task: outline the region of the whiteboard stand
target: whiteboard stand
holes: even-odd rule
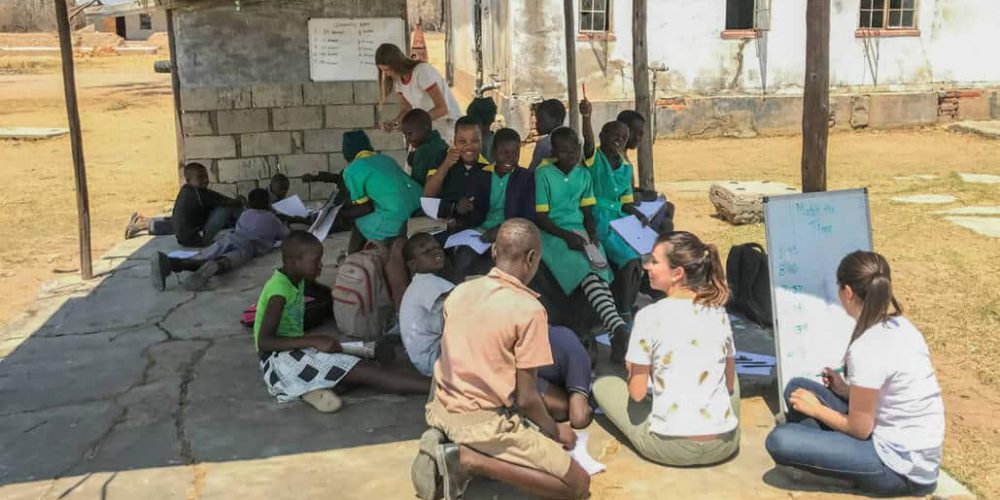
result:
[[[825,366],[840,366],[847,349],[854,323],[841,306],[836,281],[836,269],[843,257],[856,250],[871,251],[873,247],[867,188],[859,189],[763,197],[763,206],[773,313],[778,390],[781,414],[788,412],[783,394],[789,380],[796,377],[814,377]]]

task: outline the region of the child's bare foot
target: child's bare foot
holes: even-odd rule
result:
[[[312,406],[318,411],[324,413],[334,413],[341,409],[343,405],[342,400],[330,389],[322,389],[309,392],[300,396],[303,400]]]

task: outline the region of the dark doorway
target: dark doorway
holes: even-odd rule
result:
[[[120,16],[121,17],[116,17],[115,22],[116,29],[115,30],[116,34],[124,39],[126,36],[126,23],[125,18]]]

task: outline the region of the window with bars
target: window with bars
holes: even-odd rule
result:
[[[916,0],[861,0],[860,20],[859,27],[863,29],[916,29]]]
[[[580,5],[580,19],[579,30],[586,33],[603,32],[609,31],[609,0],[581,0]]]
[[[139,21],[141,30],[152,30],[152,24],[151,15],[147,14],[139,14]]]

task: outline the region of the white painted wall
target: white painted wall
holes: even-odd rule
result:
[[[147,30],[140,29],[140,23],[139,14],[130,14],[125,17],[127,40],[147,40],[154,32],[163,32],[167,31],[166,15],[164,10],[151,10],[149,13],[151,17],[151,29]]]
[[[917,0],[919,36],[869,39],[873,55],[878,53],[878,90],[919,90],[955,86],[994,86],[1000,84],[1000,58],[995,49],[1000,45],[1000,2],[996,0]],[[760,93],[761,74],[756,40],[723,40],[720,35],[726,21],[724,0],[649,0],[649,62],[670,68],[657,82],[658,97]],[[562,9],[562,0],[510,0],[510,64],[504,93],[525,98],[562,96],[566,93]],[[578,75],[592,99],[632,99],[631,60],[631,0],[612,0],[613,41],[581,40],[577,42]],[[806,1],[802,0],[772,0],[771,30],[767,34],[767,85],[769,93],[800,94],[804,77]],[[866,57],[865,40],[856,37],[860,0],[833,0],[831,11],[831,85],[836,88],[872,90],[873,74]],[[466,67],[474,75],[473,38],[470,12],[455,17],[456,67]],[[452,1],[455,5],[472,2]]]

